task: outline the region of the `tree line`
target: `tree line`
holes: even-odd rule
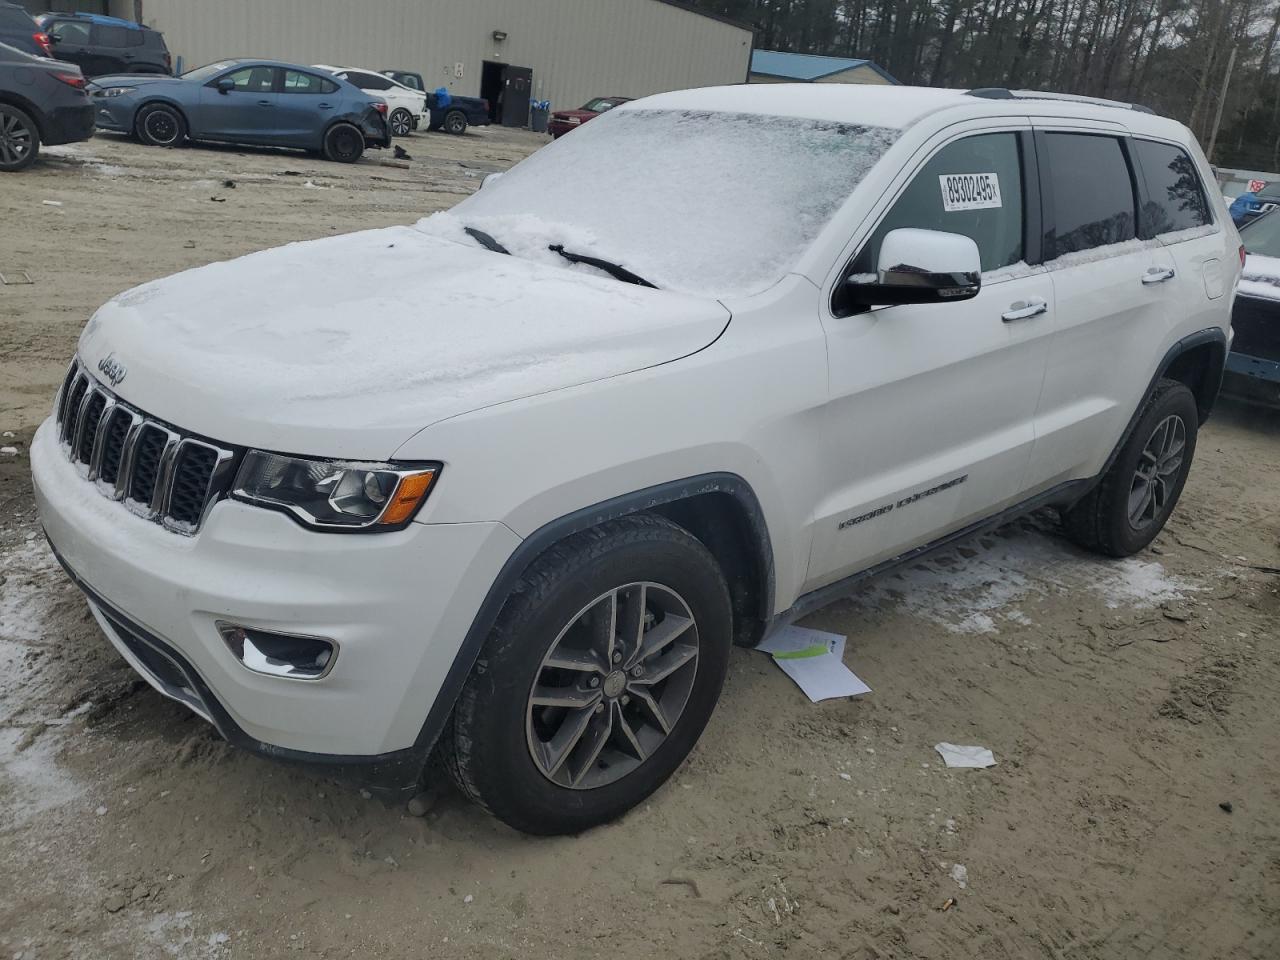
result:
[[[980,0],[968,4],[953,0],[691,0],[697,7],[748,23],[756,29],[756,48],[874,60],[903,83],[958,88],[1001,87],[1050,90],[1141,103],[1187,124],[1208,148],[1229,63],[1232,69],[1213,161],[1222,166],[1280,171],[1280,52],[1277,48],[1280,8],[1278,0]]]

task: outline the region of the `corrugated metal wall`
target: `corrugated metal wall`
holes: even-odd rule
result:
[[[220,58],[236,56],[267,57],[297,62],[414,70],[423,74],[430,88],[446,86],[459,95],[479,96],[483,60],[533,68],[535,99],[549,99],[557,110],[576,107],[595,95],[640,96],[674,89],[745,82],[753,40],[750,31],[654,0],[366,0],[357,4],[347,0],[142,0],[144,22],[164,32],[170,50],[188,69]],[[112,12],[134,4],[113,0]],[[507,33],[506,41],[493,40],[495,30]],[[455,77],[457,63],[462,65],[463,77]]]

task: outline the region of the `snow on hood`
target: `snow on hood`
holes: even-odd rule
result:
[[[692,354],[717,339],[729,321],[729,312],[717,301],[624,284],[584,268],[563,269],[498,254],[406,227],[395,227],[289,245],[183,273],[129,290],[103,306],[87,325],[80,341],[80,358],[92,371],[109,354],[128,371],[115,390],[124,400],[177,426],[223,442],[293,453],[368,459],[385,458],[417,431],[440,420],[492,405],[646,368]]]
[[[1280,300],[1280,259],[1256,254],[1248,254],[1238,288],[1238,293],[1248,296],[1272,300]]]

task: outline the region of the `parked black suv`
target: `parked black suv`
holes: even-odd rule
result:
[[[100,15],[48,13],[37,16],[36,22],[52,41],[52,57],[78,65],[86,77],[131,73],[168,75],[172,73],[172,60],[161,33],[128,20]]]
[[[85,89],[87,83],[80,70],[73,65],[52,62],[29,54],[0,42],[0,172],[12,172],[29,166],[35,159],[42,143],[52,145],[90,139],[94,130],[94,109]]]
[[[21,51],[38,56],[51,57],[52,53],[50,40],[33,18],[25,9],[17,4],[0,0],[0,43],[4,43]]]

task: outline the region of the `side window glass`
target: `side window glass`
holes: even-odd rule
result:
[[[972,238],[979,247],[984,272],[1020,262],[1024,256],[1022,167],[1017,133],[980,134],[949,144],[932,157],[901,194],[854,261],[851,273],[874,274],[884,236],[896,228],[919,228],[961,234]]]
[[[1098,135],[1049,133],[1044,136],[1052,197],[1045,237],[1045,259],[1134,239],[1136,223],[1133,187],[1128,165],[1118,138]]]
[[[84,45],[89,43],[90,31],[90,24],[68,21],[59,21],[51,25],[48,31],[51,35],[58,37],[63,43]]]
[[[99,25],[94,28],[94,38],[96,43],[103,46],[117,48],[124,48],[127,44],[127,33],[129,32],[126,28],[106,25]]]
[[[126,36],[125,42],[127,46],[134,47],[139,47],[144,46],[144,40],[145,38],[143,30],[132,30],[126,29],[124,32]]]
[[[1207,225],[1212,222],[1207,199],[1194,163],[1185,151],[1175,146],[1136,139],[1132,144],[1142,170],[1148,195],[1142,207],[1140,228],[1144,238]]]
[[[336,88],[336,84],[313,75],[293,70],[284,70],[283,90],[285,93],[304,94],[311,94],[332,93]]]
[[[231,79],[237,91],[252,93],[269,93],[273,91],[274,81],[274,68],[258,66],[246,68],[232,72],[219,79]]]

